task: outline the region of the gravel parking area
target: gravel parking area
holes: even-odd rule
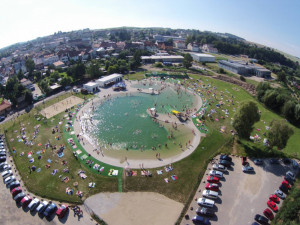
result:
[[[284,178],[285,173],[289,170],[295,172],[292,167],[292,165],[286,165],[281,162],[278,164],[270,164],[269,160],[265,158],[263,165],[259,166],[255,165],[252,160],[248,160],[251,166],[254,167],[255,173],[247,174],[242,172],[241,157],[233,157],[233,166],[225,173],[220,185],[219,198],[215,202],[214,210],[216,215],[210,219],[211,224],[222,224],[232,225],[251,224],[253,223],[255,214],[263,214],[264,209],[268,208],[267,203],[269,197],[280,185]],[[189,219],[184,218],[181,224],[183,225],[194,224],[191,220],[196,214],[195,210],[198,208],[197,199],[202,196],[202,191],[205,190],[206,179],[213,164],[209,164],[208,168],[192,202],[187,213],[189,215]],[[278,207],[282,206],[282,200],[279,201]]]

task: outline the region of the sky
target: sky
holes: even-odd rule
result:
[[[201,31],[226,32],[239,36],[247,40],[268,46],[286,52],[295,56],[300,57],[300,0],[199,0],[185,0],[185,1],[173,0],[80,0],[0,0],[1,11],[0,16],[1,31],[0,32],[0,48],[19,42],[27,41],[40,37],[52,34],[58,31],[69,31],[87,28],[94,29],[128,26],[133,27],[161,27],[191,29],[197,29]]]

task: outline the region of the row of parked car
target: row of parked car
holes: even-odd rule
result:
[[[210,171],[209,175],[206,180],[207,182],[205,186],[206,191],[205,189],[202,193],[203,197],[198,199],[196,203],[200,206],[196,211],[197,215],[192,218],[192,221],[196,224],[202,224],[206,225],[210,224],[208,217],[212,217],[215,216],[215,212],[213,209],[215,205],[215,200],[219,198],[219,185],[220,181],[223,177],[223,173],[227,171],[227,167],[230,167],[232,163],[232,159],[230,156],[226,155],[221,155],[218,164],[214,164],[213,166],[213,170]]]
[[[31,212],[36,211],[41,215],[49,218],[55,213],[59,218],[63,218],[68,210],[68,206],[64,204],[58,208],[55,203],[45,201],[41,201],[37,198],[33,198],[29,195],[24,193],[20,187],[20,183],[13,174],[11,167],[6,161],[6,151],[5,144],[1,136],[0,139],[0,158],[0,169],[4,184],[10,189],[13,199],[18,203],[25,209],[28,208]]]
[[[270,221],[274,219],[274,216],[273,211],[274,213],[278,212],[278,208],[277,204],[279,204],[280,200],[278,199],[284,200],[286,197],[286,195],[291,187],[293,185],[296,178],[294,173],[292,171],[288,171],[285,176],[284,179],[279,187],[280,188],[273,193],[275,194],[271,194],[267,202],[267,206],[270,208],[266,208],[263,212],[264,216],[259,214],[256,214],[254,219],[257,221],[252,224],[253,225],[265,224],[269,224],[269,219]]]

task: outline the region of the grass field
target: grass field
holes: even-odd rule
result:
[[[77,190],[82,191],[84,198],[96,193],[104,191],[118,191],[118,179],[92,173],[74,157],[70,148],[63,136],[64,126],[64,113],[59,114],[48,120],[44,120],[41,116],[37,115],[37,110],[35,109],[30,112],[21,116],[5,125],[6,132],[5,133],[8,146],[24,182],[29,191],[43,197],[70,202],[81,202],[81,200],[76,194]],[[47,142],[58,146],[63,145],[67,148],[63,151],[64,156],[60,159],[53,149],[44,147]],[[83,180],[77,175],[78,170],[84,170],[88,178]],[[28,140],[32,140],[33,144],[25,145],[22,140],[22,135],[28,136]],[[71,187],[74,191],[73,195],[66,194],[66,187]],[[55,99],[45,102],[45,107],[52,104],[58,100]],[[52,130],[57,124],[60,132],[52,134]],[[95,188],[89,188],[88,185],[91,181],[96,183]],[[33,163],[29,162],[28,154],[30,151],[32,154]],[[60,100],[70,96],[70,93],[59,97]],[[35,139],[32,138],[39,124],[38,132]],[[67,177],[70,179],[67,183],[60,181]],[[29,171],[32,166],[36,167],[36,171]],[[51,175],[54,169],[58,171],[55,175]],[[73,182],[78,182],[78,185],[75,187]],[[70,172],[63,172],[66,168]],[[24,133],[19,132],[23,128]],[[50,165],[48,169],[44,166]],[[67,163],[63,166],[63,161]],[[41,172],[37,172],[39,167]],[[57,136],[60,136],[59,141]]]

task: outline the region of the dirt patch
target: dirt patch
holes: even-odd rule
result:
[[[75,96],[71,96],[67,98],[46,108],[41,111],[41,114],[47,118],[48,119],[66,110],[67,109],[84,101],[84,100]]]
[[[122,224],[139,225],[141,224],[146,225],[166,225],[175,223],[184,205],[168,198],[162,195],[157,193],[147,192],[130,192],[128,193],[104,193],[98,194],[89,198],[85,201],[85,205],[92,209],[94,212],[96,214],[109,224],[112,225]]]

